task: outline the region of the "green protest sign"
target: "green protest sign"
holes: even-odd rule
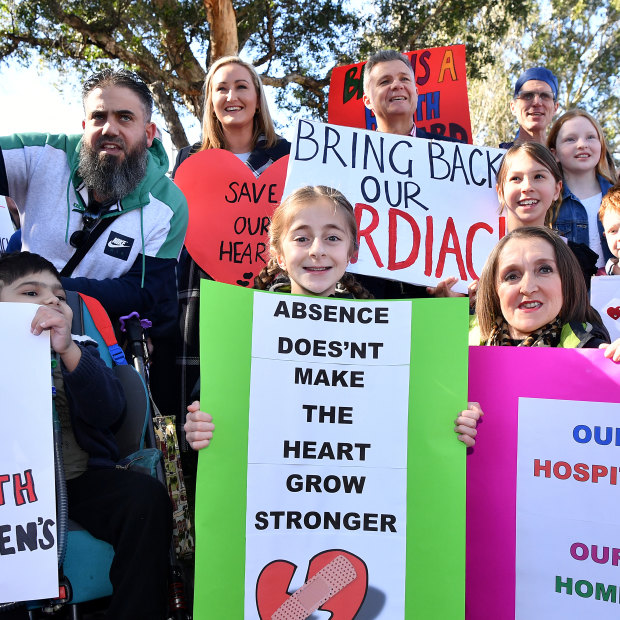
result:
[[[196,519],[197,538],[195,618],[306,618],[317,608],[340,620],[373,610],[376,618],[435,617],[447,620],[464,618],[465,514],[465,449],[452,432],[453,420],[467,404],[467,299],[375,301],[278,295],[204,281],[201,290],[201,409],[213,414],[216,430],[211,446],[199,455]]]

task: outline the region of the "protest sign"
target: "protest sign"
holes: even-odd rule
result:
[[[462,299],[383,302],[314,298],[251,291],[205,281],[201,293],[201,409],[213,413],[216,430],[211,445],[200,454],[197,491],[196,617],[277,618],[300,603],[305,614],[285,617],[306,618],[317,607],[339,619],[370,616],[378,618],[437,617],[456,620],[463,617],[464,549],[464,449],[452,433],[454,415],[465,406],[467,301]]]
[[[58,583],[56,537],[56,521],[51,389],[50,344],[48,332],[36,337],[30,332],[30,325],[38,306],[34,304],[12,303],[0,303],[0,329],[2,333],[3,354],[0,360],[0,392],[3,398],[0,449],[0,602],[11,602],[58,596]]]
[[[495,178],[505,151],[448,142],[440,142],[328,125],[299,119],[293,141],[284,194],[285,198],[294,188],[310,184],[331,186],[341,191],[355,207],[360,247],[359,258],[349,269],[354,272],[417,284],[433,286],[451,275],[462,281],[454,290],[466,291],[466,282],[478,278],[488,254],[505,232],[505,220],[500,216],[495,184]]]
[[[201,268],[217,281],[244,286],[252,286],[253,280],[269,260],[269,247],[268,234],[270,218],[282,195],[288,157],[280,158],[257,178],[247,166],[234,154],[226,150],[210,149],[193,154],[179,166],[174,179],[187,198],[189,210],[189,220],[185,244],[191,256]]]
[[[5,196],[0,196],[0,252],[5,252],[8,243],[15,230],[10,215]]]
[[[418,92],[418,100],[415,118],[416,126],[431,132],[452,137],[471,144],[472,138],[467,89],[465,50],[465,45],[450,46],[425,49],[404,53],[409,59],[415,75]],[[372,112],[365,107],[363,101],[363,82],[365,62],[333,68],[331,75],[328,104],[328,123],[372,130],[376,129],[376,120]]]
[[[562,501],[552,494],[547,475],[535,477],[533,459],[567,461],[576,450],[582,455],[574,463],[614,465],[613,451],[620,449],[609,444],[604,452],[592,457],[574,443],[573,432],[576,425],[607,427],[608,415],[618,418],[618,405],[602,415],[599,403],[617,403],[620,399],[620,366],[604,358],[602,350],[502,347],[470,347],[469,397],[480,403],[485,415],[478,427],[477,443],[467,461],[467,620],[539,620],[557,617],[574,620],[609,612],[600,610],[613,605],[594,596],[581,598],[574,587],[579,580],[618,584],[608,562],[606,582],[582,562],[571,559],[571,544],[577,543],[613,546],[614,540],[608,537],[607,527],[594,524],[598,520],[618,524],[617,511],[610,522],[608,513],[590,514],[590,532],[583,541],[577,536],[585,531],[574,519],[575,509],[568,510],[566,502],[588,508],[593,490],[617,507],[616,487],[603,480],[597,485],[574,480],[559,489]],[[537,580],[556,612],[537,611],[527,605],[527,597],[536,594],[530,588],[532,579]],[[539,484],[542,492],[535,501],[529,497],[523,483],[526,478]],[[568,596],[566,589],[556,592],[556,576],[573,579],[573,594]],[[519,418],[521,411],[528,415],[527,439],[522,439]],[[517,503],[517,442],[520,458],[527,472],[519,471],[519,499]],[[552,519],[543,514],[550,505],[556,511]],[[561,451],[555,456],[554,441],[560,441]],[[536,551],[537,538],[546,542]],[[542,402],[531,402],[523,399],[546,399]],[[567,613],[563,599],[570,599]],[[560,467],[557,472],[564,476],[565,470]],[[516,597],[515,583],[521,592]],[[579,546],[580,556],[586,552]],[[560,401],[580,401],[567,404]]]
[[[610,335],[611,342],[620,337],[620,276],[599,276],[591,278],[591,304],[599,313]]]

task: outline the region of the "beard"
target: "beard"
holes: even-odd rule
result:
[[[137,187],[146,174],[147,160],[147,144],[145,135],[144,142],[137,145],[131,150],[127,150],[125,143],[121,138],[112,139],[99,137],[94,148],[84,140],[80,149],[78,172],[88,188],[93,191],[99,202],[117,201],[129,194]],[[99,147],[105,143],[113,143],[122,148],[124,153],[122,157],[99,153]]]

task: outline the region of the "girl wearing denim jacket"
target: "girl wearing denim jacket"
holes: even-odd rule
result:
[[[601,127],[593,117],[582,109],[574,109],[565,113],[554,123],[548,138],[548,146],[553,153],[562,171],[564,181],[561,206],[553,227],[563,236],[574,242],[587,244],[599,257],[596,266],[600,271],[611,256],[604,238],[603,229],[597,216],[602,198],[614,183],[616,178],[615,166],[609,153]]]

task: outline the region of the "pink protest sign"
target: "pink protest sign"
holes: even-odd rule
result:
[[[466,575],[466,620],[515,620],[516,551],[518,398],[532,398],[615,403],[620,401],[620,366],[609,361],[597,350],[497,347],[470,347],[469,384],[469,399],[479,401],[486,415],[480,424],[477,443],[467,461],[467,552]]]

